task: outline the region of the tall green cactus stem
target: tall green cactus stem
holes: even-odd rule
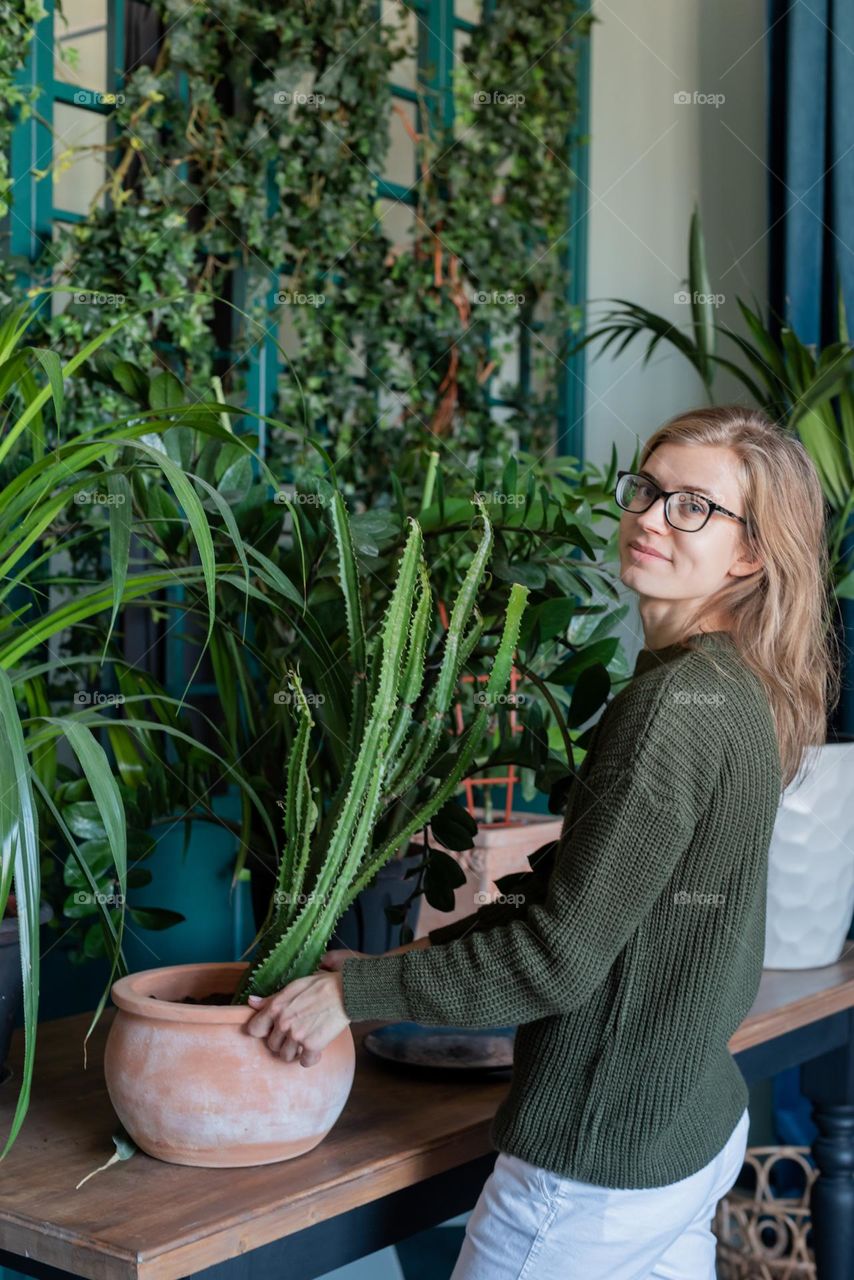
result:
[[[431,757],[425,753],[425,746],[423,738],[419,738],[416,731],[411,738],[404,751],[397,756],[387,777],[383,797],[383,806],[388,805],[405,795],[406,785],[400,786],[401,780],[411,776],[413,763],[417,756],[425,755],[425,769]],[[479,611],[475,608],[475,618],[460,647],[458,664],[460,671],[465,666],[479,640],[483,630],[484,623]]]
[[[381,673],[377,692],[364,733],[352,781],[337,824],[332,834],[323,864],[308,901],[281,941],[287,945],[278,947],[250,972],[248,978],[253,991],[264,995],[284,979],[290,957],[298,953],[325,911],[327,897],[334,905],[336,883],[347,885],[346,877],[361,861],[376,818],[390,723],[396,705],[402,673],[402,658],[421,554],[422,534],[418,522],[410,518],[410,529],[393,594],[386,612],[382,635]]]
[[[473,760],[484,734],[491,707],[508,686],[512,662],[528,594],[528,588],[518,584],[513,584],[500,643],[493,664],[483,702],[462,738],[453,768],[434,793],[395,835],[374,852],[354,882],[344,907],[350,904],[397,849],[425,825],[454,793],[458,784],[466,775],[466,771]]]
[[[412,720],[412,707],[420,695],[424,679],[424,665],[432,608],[429,577],[426,566],[422,560],[419,571],[420,591],[417,605],[413,615],[408,638],[408,644],[401,690],[401,700],[391,733],[388,755],[390,764],[397,759],[402,748]]]
[[[454,695],[462,665],[472,646],[467,646],[464,632],[469,620],[492,546],[492,528],[482,499],[475,493],[473,501],[484,523],[484,532],[452,609],[446,636],[443,658],[438,677],[429,696],[422,719],[418,725],[408,752],[405,767],[395,770],[394,782],[389,785],[389,798],[396,799],[406,794],[422,774],[437,744]]]
[[[313,721],[298,673],[291,670],[288,674],[288,682],[298,707],[299,725],[288,761],[285,804],[285,845],[279,867],[275,897],[277,926],[284,926],[291,923],[297,913],[298,903],[305,884],[310,855],[311,839],[319,812],[313,798],[308,771],[308,755]]]
[[[350,657],[354,673],[352,710],[350,727],[348,756],[354,757],[363,733],[366,707],[367,654],[358,571],[346,507],[341,492],[333,488],[329,505],[330,515],[337,548],[340,583],[345,606]]]
[[[251,992],[266,996],[291,981],[314,971],[340,916],[391,855],[438,812],[470,768],[485,731],[492,703],[506,689],[527,595],[525,587],[512,586],[503,632],[492,666],[484,704],[478,708],[467,731],[456,741],[450,770],[407,823],[376,850],[370,845],[378,823],[389,810],[390,781],[405,758],[405,777],[417,784],[432,759],[460,672],[484,626],[475,602],[492,539],[492,529],[483,506],[477,503],[484,525],[483,536],[453,607],[440,670],[426,702],[427,723],[412,721],[413,708],[422,693],[432,605],[420,526],[412,519],[394,588],[377,641],[366,647],[366,716],[360,736],[351,740],[342,781],[330,810],[314,833],[318,815],[308,778],[309,743],[313,718],[297,672],[288,673],[299,721],[287,769],[285,834],[286,843],[276,882],[282,908],[269,915],[257,958],[247,971],[233,1003],[242,1003]],[[350,594],[357,647],[361,614],[357,612],[358,582],[343,502],[332,520],[339,546],[342,590]],[[309,866],[316,868],[313,882],[307,881]]]

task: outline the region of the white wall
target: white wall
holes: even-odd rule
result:
[[[735,298],[765,300],[767,242],[765,0],[606,0],[593,0],[591,67],[590,175],[588,234],[588,329],[593,328],[607,298],[621,297],[664,316],[687,332],[691,309],[673,298],[686,284],[690,218],[695,202],[700,206],[711,291],[725,295],[717,317],[741,333],[745,328]],[[596,355],[600,343],[587,347],[585,455],[598,464],[608,460],[614,442],[623,467],[631,460],[634,448],[674,413],[706,402],[703,385],[685,358],[661,343],[647,366],[641,364],[648,340],[639,336],[620,357]],[[633,607],[624,622],[623,641],[631,661],[644,642],[639,617]],[[727,374],[716,381],[715,402],[748,401],[739,383]],[[724,96],[720,104],[692,100],[694,93]],[[675,93],[691,94],[691,103],[674,102]],[[720,352],[732,357],[734,345],[726,342]]]
[[[744,329],[734,297],[766,299],[767,210],[765,154],[766,26],[763,0],[593,0],[591,84],[588,299],[627,298],[671,319],[682,329],[690,324],[689,307],[673,302],[686,277],[689,225],[693,204],[699,203],[712,291],[726,296],[717,316],[734,328]],[[585,455],[598,462],[606,459],[615,440],[621,463],[629,462],[637,439],[642,441],[671,414],[704,402],[703,385],[682,356],[658,348],[648,366],[641,368],[644,340],[638,338],[620,358],[596,357],[597,344],[587,348]],[[721,105],[673,102],[675,92],[725,95]],[[715,400],[744,399],[735,380],[721,379]],[[593,320],[602,304],[591,303]]]

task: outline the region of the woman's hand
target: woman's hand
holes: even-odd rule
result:
[[[350,1022],[343,1005],[343,980],[340,972],[318,971],[303,978],[297,979],[269,997],[249,996],[249,1003],[256,1011],[255,1016],[246,1024],[250,1035],[266,1039],[270,1051],[289,1062],[298,1059],[304,1068],[318,1063],[323,1049],[333,1041]],[[345,952],[345,958],[351,958],[355,953]]]

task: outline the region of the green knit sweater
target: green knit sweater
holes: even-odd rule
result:
[[[344,1006],[349,1017],[475,1028],[517,1024],[511,1085],[492,1122],[489,1136],[495,1148],[566,1176],[614,1188],[647,1188],[674,1182],[699,1170],[724,1146],[748,1102],[748,1087],[727,1046],[756,996],[763,961],[767,854],[781,790],[780,759],[771,711],[761,682],[743,662],[726,631],[692,636],[689,651],[678,644],[639,653],[632,678],[605,708],[570,793],[549,876],[531,871],[524,903],[490,904],[470,916],[430,932],[429,949],[346,961],[342,968]]]

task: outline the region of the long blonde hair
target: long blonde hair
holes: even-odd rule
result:
[[[797,776],[809,748],[827,741],[827,712],[838,702],[840,686],[839,649],[833,627],[828,592],[828,555],[823,492],[816,470],[801,442],[760,412],[734,404],[693,409],[676,415],[658,429],[643,446],[639,467],[643,467],[657,447],[665,443],[726,446],[739,458],[739,478],[747,523],[742,529],[745,558],[763,560],[760,570],[734,580],[706,600],[690,619],[685,636],[700,630],[703,619],[721,612],[730,619],[729,630],[743,660],[762,680],[774,717],[779,747],[783,788]]]

